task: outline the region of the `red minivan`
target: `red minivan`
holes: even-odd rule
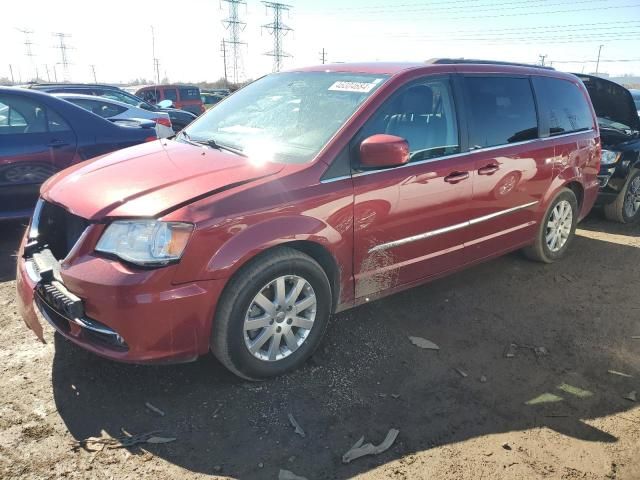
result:
[[[27,325],[41,336],[40,318],[44,318],[67,339],[101,356],[127,362],[175,362],[192,360],[210,351],[229,369],[243,378],[260,379],[280,374],[302,364],[319,345],[330,315],[517,249],[544,263],[563,258],[572,240],[577,222],[589,212],[597,195],[601,145],[595,116],[583,83],[574,76],[549,69],[476,61],[439,60],[424,64],[336,64],[272,74],[250,84],[201,117],[174,138],[129,148],[76,165],[54,176],[41,189],[41,199],[20,247],[17,281],[20,308]]]
[[[166,107],[170,107],[180,109],[199,115],[205,111],[204,105],[201,98],[201,94],[198,87],[189,85],[154,85],[139,89],[135,95],[152,104],[158,104],[163,101],[168,101],[172,103]]]

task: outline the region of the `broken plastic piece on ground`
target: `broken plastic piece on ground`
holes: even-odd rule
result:
[[[161,416],[165,416],[165,412],[156,407],[150,403],[149,402],[145,402],[145,405],[148,409]]]
[[[586,390],[570,385],[566,383],[563,383],[557,387],[558,389],[575,396],[579,398],[584,398],[592,396],[594,394],[590,391]]]
[[[534,405],[546,403],[551,403],[563,401],[563,398],[551,393],[546,392],[532,399],[525,402],[526,405]]]
[[[295,429],[295,433],[299,435],[304,438],[306,436],[305,432],[302,428],[298,423],[291,413],[289,413],[288,416],[290,423],[294,428]]]
[[[455,368],[455,370],[461,377],[465,378],[469,375],[461,369],[459,368]]]
[[[511,358],[515,357],[517,349],[518,349],[518,345],[514,343],[511,343],[505,350],[504,356],[507,358]]]
[[[482,383],[486,383],[487,381],[487,377],[484,375],[482,375],[479,379],[480,382]]]
[[[635,335],[631,336],[631,340],[632,339],[640,340],[640,335]]]
[[[307,480],[307,478],[302,476],[297,475],[294,473],[288,470],[280,469],[278,477],[278,480]]]
[[[391,447],[395,441],[399,433],[399,430],[391,428],[388,432],[383,442],[376,446],[370,443],[364,444],[363,446],[364,439],[364,435],[352,446],[350,450],[345,453],[342,458],[343,463],[349,463],[354,460],[363,456],[372,455],[376,455],[382,453]]]
[[[630,392],[624,396],[622,397],[625,399],[635,402],[637,401],[637,394],[635,390]]]
[[[391,397],[395,399],[398,399],[400,396],[400,394],[391,394]]]
[[[424,349],[439,350],[440,348],[439,346],[432,342],[426,339],[421,337],[410,336],[408,337],[412,344]]]
[[[607,372],[610,374],[624,377],[628,378],[632,378],[632,375],[617,371],[613,370],[608,370]]]

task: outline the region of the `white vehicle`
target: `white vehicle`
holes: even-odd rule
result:
[[[88,95],[65,93],[55,93],[54,96],[70,102],[97,115],[112,121],[143,120],[150,120],[156,123],[156,131],[158,138],[165,138],[174,135],[174,131],[168,114],[164,112],[150,111],[115,100],[103,97]]]

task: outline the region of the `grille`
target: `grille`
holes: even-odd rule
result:
[[[73,247],[83,232],[89,224],[88,220],[70,213],[63,208],[54,204],[47,202],[43,202],[39,217],[37,223],[38,234],[37,241],[40,246],[49,248],[56,259],[61,260],[66,257],[69,252]]]

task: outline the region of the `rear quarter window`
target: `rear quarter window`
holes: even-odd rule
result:
[[[181,100],[196,100],[200,99],[200,92],[198,88],[180,88],[179,91],[180,96]]]
[[[570,81],[562,79],[547,77],[534,77],[534,84],[539,104],[541,117],[550,136],[560,135],[570,133],[588,130],[593,128],[593,118],[587,97],[583,91],[577,85]]]
[[[174,88],[168,88],[163,90],[163,98],[169,100],[176,101],[178,100],[177,95],[177,90]]]

